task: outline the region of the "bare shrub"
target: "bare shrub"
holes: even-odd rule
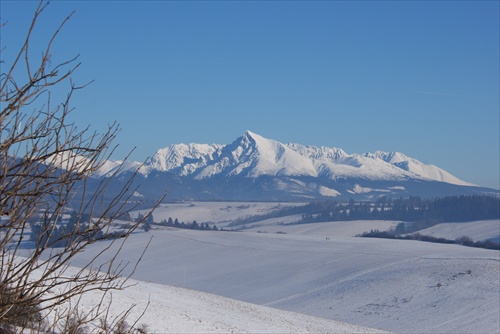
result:
[[[44,50],[34,52],[30,47],[40,17],[47,8],[48,2],[40,1],[35,11],[24,42],[16,56],[11,61],[1,58],[0,94],[0,332],[19,331],[27,327],[39,332],[39,324],[59,307],[71,307],[54,318],[46,330],[55,330],[61,326],[68,333],[81,333],[85,328],[81,326],[109,312],[97,306],[94,313],[79,318],[72,310],[70,301],[91,291],[105,293],[125,287],[126,279],[122,279],[124,266],[115,262],[123,243],[148,217],[151,212],[136,222],[130,222],[125,230],[120,230],[120,239],[115,238],[115,221],[134,208],[126,207],[133,192],[133,175],[122,189],[105,199],[113,176],[98,184],[92,192],[87,189],[92,175],[102,167],[114,150],[113,142],[119,127],[112,123],[102,135],[91,131],[87,128],[79,129],[68,117],[73,110],[70,102],[74,93],[86,85],[76,85],[71,76],[79,66],[78,57],[58,62],[53,57],[52,45],[59,32],[72,16],[73,12],[63,20],[59,28],[49,37]],[[104,239],[110,240],[104,250],[75,272],[68,271],[72,259],[89,245]],[[78,219],[74,227],[61,230],[61,220],[69,207],[75,208]],[[66,96],[59,104],[52,100],[52,90],[70,84]],[[120,244],[117,251],[112,250],[111,258],[103,262],[103,255],[116,243]],[[34,227],[40,229],[31,244],[28,240]],[[78,223],[85,214],[91,218],[86,223]]]

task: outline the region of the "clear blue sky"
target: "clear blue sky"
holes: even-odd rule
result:
[[[75,8],[76,13],[61,33],[54,47],[56,51],[54,62],[79,54],[82,64],[75,76],[77,83],[95,80],[93,84],[77,94],[74,101],[76,123],[101,131],[107,123],[118,122],[122,129],[117,140],[119,147],[116,158],[123,158],[134,146],[133,160],[141,161],[154,154],[157,149],[176,143],[229,143],[249,130],[271,139],[317,146],[340,147],[348,153],[363,153],[377,150],[399,151],[424,162],[436,165],[467,181],[499,189],[499,113],[499,1],[272,1],[242,2],[220,1],[52,1],[42,17],[33,50],[47,39],[60,21]],[[0,5],[2,21],[10,21],[2,30],[1,43],[7,61],[24,36],[37,1],[2,1]]]

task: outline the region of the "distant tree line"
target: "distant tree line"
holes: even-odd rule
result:
[[[429,199],[425,199],[415,196],[411,196],[407,198],[396,198],[382,197],[374,201],[355,201],[351,198],[348,202],[334,200],[314,201],[305,205],[295,206],[286,206],[262,215],[254,215],[234,220],[228,226],[239,226],[261,221],[267,219],[302,214],[301,220],[290,224],[301,224],[318,222],[364,220],[400,220],[415,223],[410,227],[415,231],[444,222],[465,222],[477,220],[500,219],[500,198],[486,195],[466,195]]]
[[[304,213],[297,224],[332,221],[371,220],[400,220],[414,223],[406,225],[405,234],[445,222],[465,222],[479,220],[500,219],[500,198],[483,195],[472,195],[470,196],[454,196],[431,199],[423,199],[419,197],[399,198],[392,199],[384,197],[380,198],[374,202],[356,202],[352,199],[347,202],[328,201],[312,202],[302,208]]]
[[[31,229],[30,240],[38,244],[44,245],[47,247],[66,247],[71,244],[83,240],[94,241],[110,237],[101,230],[92,229],[90,228],[91,218],[89,214],[83,214],[79,215],[74,210],[70,215],[70,219],[65,221],[59,216],[55,224],[57,225],[48,230],[49,221],[43,214],[35,221],[31,221],[30,224]]]
[[[421,234],[417,233],[414,234],[401,236],[387,231],[372,230],[369,232],[365,232],[357,236],[361,237],[382,238],[392,239],[409,240],[414,240],[437,243],[452,244],[457,244],[472,247],[489,249],[496,250],[500,250],[500,244],[493,242],[489,240],[482,241],[478,241],[474,242],[470,237],[464,236],[458,238],[454,240],[444,238],[440,237],[435,237]]]
[[[216,227],[215,223],[212,227],[207,223],[198,223],[195,219],[192,223],[188,223],[180,222],[177,218],[173,219],[169,216],[168,220],[164,219],[158,224],[162,226],[174,227],[183,229],[204,230],[211,230],[216,231],[220,230]]]
[[[80,214],[75,211],[71,211],[69,218],[64,218],[60,215],[49,230],[49,219],[42,213],[30,218],[29,223],[31,231],[28,239],[36,244],[40,244],[50,248],[67,247],[73,243],[84,241],[91,243],[100,240],[125,237],[127,234],[125,230],[132,226],[129,224],[122,224],[120,229],[118,223],[114,229],[109,228],[105,231],[102,229],[96,229],[93,225],[91,214],[84,213]],[[135,221],[140,223],[145,230],[149,230],[152,219],[152,213],[146,217],[140,214]],[[129,213],[120,216],[118,220],[133,221]]]

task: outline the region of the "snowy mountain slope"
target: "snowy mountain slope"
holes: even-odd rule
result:
[[[378,152],[373,154],[367,153],[363,155],[355,154],[349,155],[339,148],[313,147],[296,144],[283,144],[271,139],[267,139],[252,132],[248,131],[230,145],[205,145],[201,144],[179,145],[173,145],[157,152],[149,165],[150,168],[177,173],[184,176],[192,174],[199,178],[204,178],[219,174],[229,176],[242,175],[246,177],[257,177],[262,175],[299,176],[309,176],[316,177],[320,174],[331,178],[346,177],[367,177],[371,179],[402,179],[406,177],[426,179],[463,185],[471,185],[434,166],[426,165],[401,153],[396,152],[392,153]]]
[[[377,152],[373,154],[347,154],[342,149],[308,147],[297,144],[283,144],[274,140],[268,139],[249,131],[229,145],[205,145],[201,144],[179,145],[173,145],[157,152],[151,161],[147,163],[149,168],[162,171],[169,171],[183,176],[194,175],[198,179],[210,177],[218,174],[228,176],[240,175],[253,178],[264,175],[279,176],[307,176],[316,177],[320,175],[327,176],[333,179],[341,177],[367,177],[373,180],[416,178],[432,180],[464,185],[471,185],[454,177],[435,166],[428,166],[416,160],[399,153]]]
[[[125,161],[115,161],[107,160],[100,169],[94,176],[111,176],[116,173],[121,174],[119,173],[130,171],[134,171],[138,170],[143,173],[145,172],[144,168],[141,163],[137,162]]]
[[[199,152],[199,165],[195,168],[191,169],[186,173],[182,174],[183,176],[191,174],[197,179],[205,179],[216,175],[231,176],[241,175],[245,177],[255,178],[264,175],[308,175],[317,176],[314,166],[300,155],[279,142],[266,139],[260,136],[247,131],[245,135],[235,140],[232,144],[218,147],[220,149],[217,153],[217,159],[213,159],[213,155],[203,157],[203,153]],[[177,148],[171,146],[168,151],[167,160],[169,155],[181,156],[177,151],[171,152]],[[190,165],[189,156],[187,156],[187,162],[183,165]],[[165,169],[175,173],[175,169]]]
[[[393,152],[389,153],[380,151],[376,151],[375,153],[365,153],[364,156],[376,159],[380,159],[402,169],[413,173],[417,175],[425,176],[430,179],[438,181],[467,186],[474,186],[474,184],[461,180],[447,172],[433,165],[427,165],[417,160],[398,152]]]
[[[498,251],[479,249],[455,245],[436,244],[414,241],[358,238],[318,235],[319,231],[309,234],[295,233],[283,226],[280,234],[245,232],[222,232],[183,230],[154,231],[133,235],[122,252],[121,259],[132,261],[137,258],[154,232],[154,237],[133,278],[141,280],[199,290],[239,300],[385,330],[406,333],[498,333],[500,329],[500,299],[499,295],[500,259]],[[73,264],[83,263],[108,244],[104,242],[95,244],[84,252]]]
[[[223,146],[215,144],[211,145],[205,144],[193,144],[174,144],[169,147],[158,150],[155,155],[146,162],[148,169],[160,171],[170,171],[183,176],[191,174],[199,168],[207,165],[219,157]]]
[[[140,177],[135,184],[141,185],[141,194],[149,198],[156,198],[166,189],[171,189],[170,199],[208,200],[281,201],[308,200],[322,198],[343,198],[372,199],[381,196],[398,197],[411,195],[428,197],[490,193],[499,194],[495,190],[479,187],[464,181],[433,165],[428,165],[398,152],[381,152],[358,154],[349,154],[338,148],[304,146],[299,144],[284,144],[249,131],[228,145],[209,144],[177,144],[158,150],[139,170]],[[108,176],[113,171],[120,166],[121,162],[108,162],[96,177]],[[140,164],[128,162],[123,164],[120,173],[136,171]]]
[[[234,176],[239,175],[252,178],[264,175],[277,176],[327,176],[333,179],[343,177],[363,177],[375,180],[415,178],[445,182],[462,185],[473,185],[455,177],[438,167],[424,164],[417,160],[398,152],[389,153],[378,151],[374,153],[356,154],[347,154],[342,149],[334,148],[305,146],[298,144],[283,144],[277,141],[265,138],[248,130],[244,135],[228,145],[209,144],[177,144],[158,150],[144,165],[144,170],[153,171],[170,172],[180,176],[194,175],[197,179],[209,178],[215,175]],[[122,162],[109,162],[104,168],[107,173]],[[129,163],[123,170],[137,167],[137,163]]]

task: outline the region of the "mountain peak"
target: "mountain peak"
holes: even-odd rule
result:
[[[150,172],[166,173],[177,178],[186,187],[191,187],[189,182],[208,182],[203,191],[210,193],[220,191],[219,187],[228,187],[232,185],[237,188],[230,191],[250,192],[246,196],[257,196],[258,191],[268,192],[289,198],[308,198],[357,195],[378,196],[396,194],[409,194],[408,186],[403,184],[412,184],[411,187],[426,187],[421,184],[437,184],[436,181],[448,186],[474,186],[433,165],[425,164],[400,152],[389,152],[378,151],[362,154],[348,154],[339,148],[307,146],[299,144],[284,144],[275,140],[265,138],[247,129],[244,134],[230,144],[223,145],[213,144],[177,144],[158,150],[154,156],[145,163],[143,170],[148,173],[141,173],[147,178]],[[119,162],[107,167],[114,168]],[[155,174],[155,179],[162,176]]]
[[[417,161],[416,159],[413,159],[400,152],[392,152],[376,151],[372,153],[365,153],[364,156],[366,157],[373,158],[377,158],[385,161],[386,162],[393,164],[403,162],[410,160]]]
[[[318,177],[318,175],[328,175],[330,179],[345,178],[367,178],[373,180],[397,180],[415,178],[423,180],[431,180],[461,185],[473,185],[457,178],[443,170],[433,165],[427,165],[400,152],[389,152],[377,151],[373,153],[357,154],[348,154],[340,148],[307,146],[296,144],[283,144],[275,140],[265,138],[247,129],[243,136],[237,139],[231,145],[185,144],[177,144],[161,149],[146,163],[148,170],[156,170],[164,172],[170,172],[180,176],[186,176],[191,175],[197,179],[208,178],[215,175],[226,176],[234,176],[238,175],[254,178],[264,175],[275,176],[303,176]]]
[[[254,143],[254,145],[258,145],[260,142],[261,144],[268,141],[274,141],[261,136],[251,131],[247,130],[243,136],[242,139],[246,142],[250,143]]]
[[[254,136],[262,137],[253,132],[249,130],[246,130],[244,136],[247,137],[256,137]]]
[[[234,143],[233,141],[233,144],[237,142],[243,144],[241,145],[246,145],[255,144],[258,139],[262,138],[262,137],[248,130],[246,131],[245,131],[244,135],[236,139]]]

